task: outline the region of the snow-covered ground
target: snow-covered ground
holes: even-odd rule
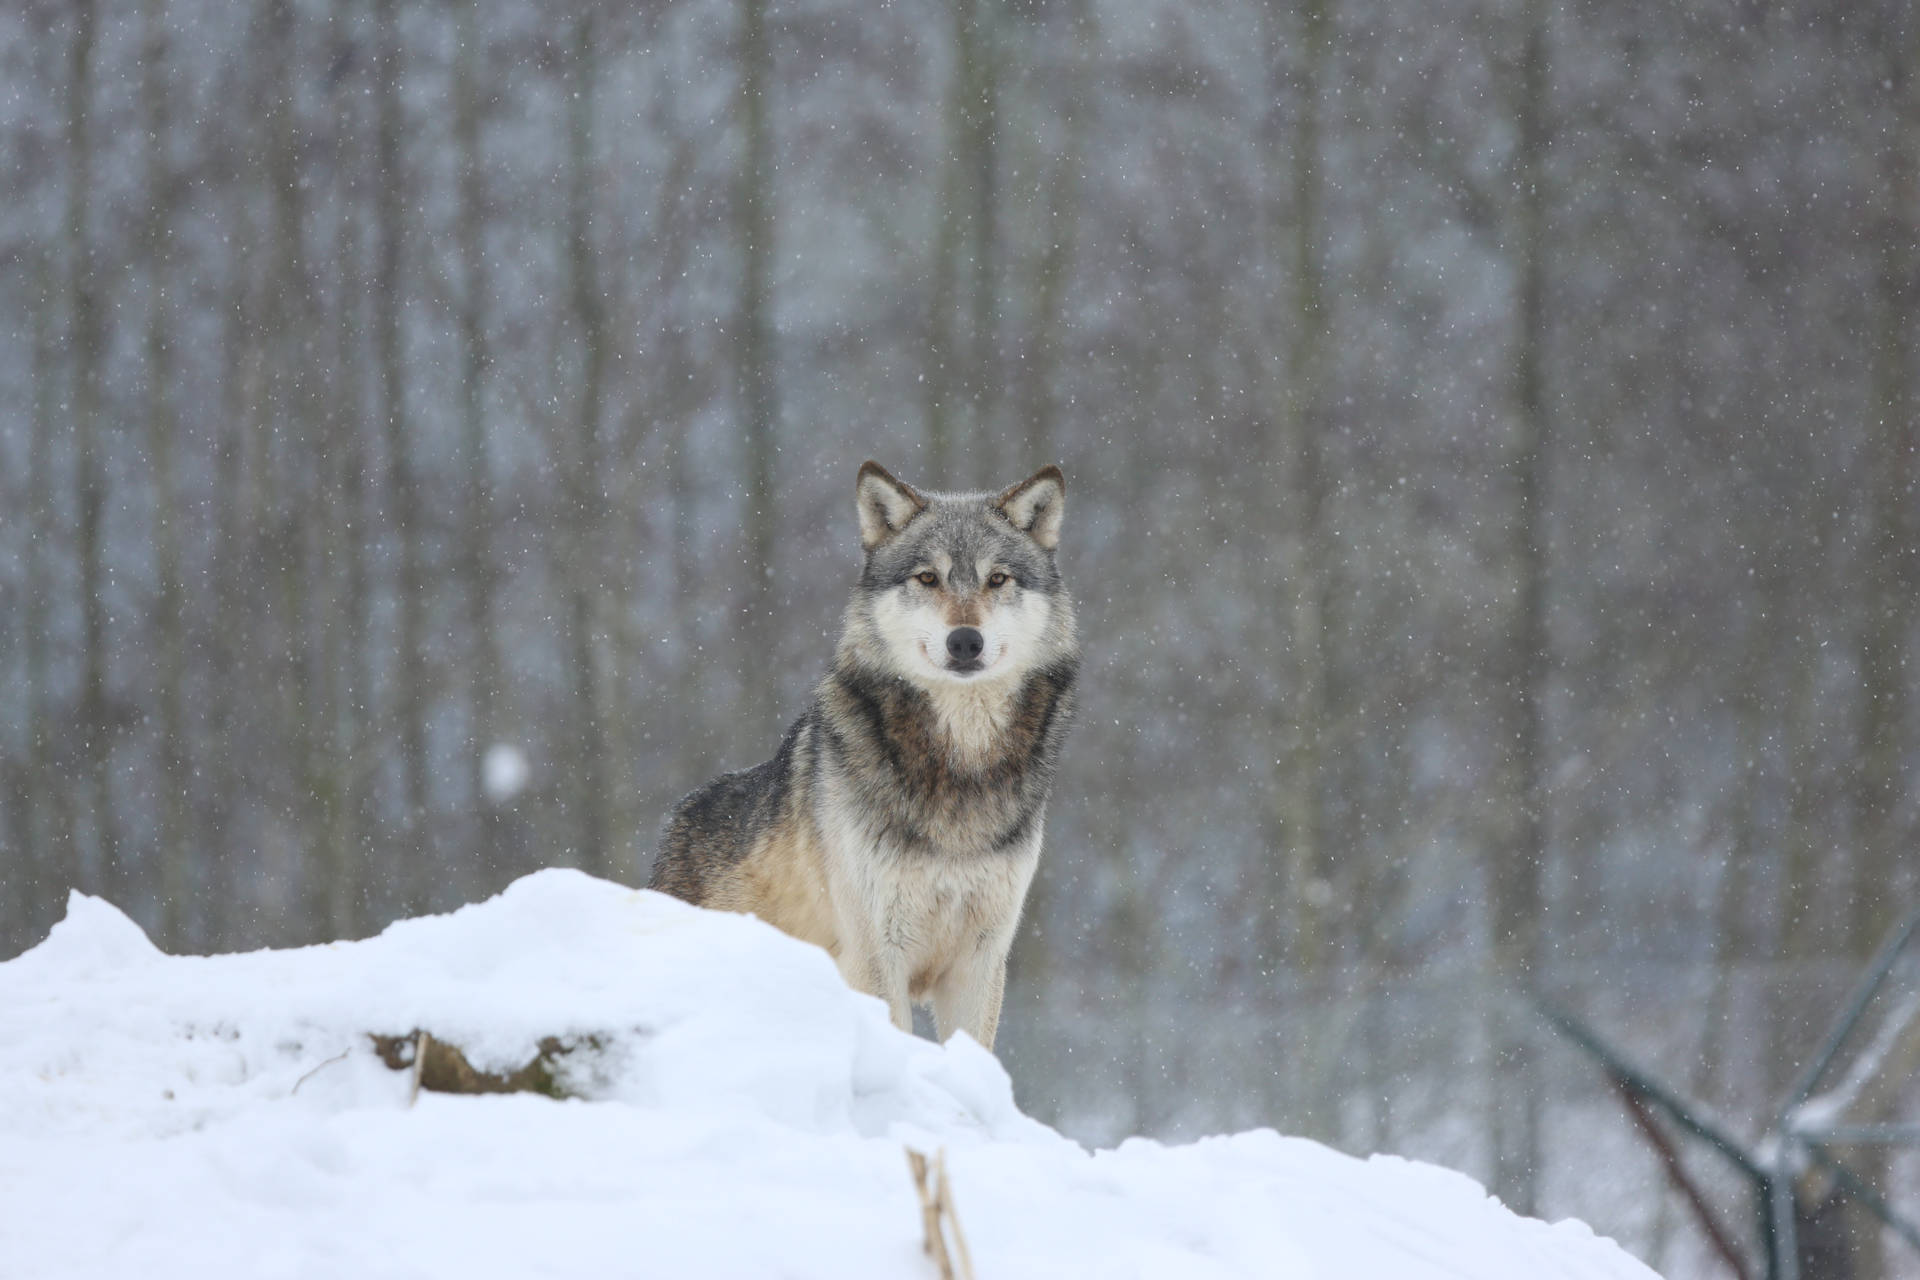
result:
[[[78,895],[44,944],[0,967],[0,1277],[288,1278],[293,1277],[932,1276],[903,1147],[947,1151],[955,1205],[979,1280],[1021,1276],[1336,1277],[1624,1280],[1653,1274],[1577,1221],[1551,1225],[1514,1216],[1463,1175],[1386,1156],[1360,1161],[1264,1130],[1169,1148],[1143,1139],[1091,1153],[1018,1112],[998,1061],[963,1037],[943,1047],[896,1032],[879,1002],[847,991],[826,955],[747,918],[714,914],[571,872],[545,871],[454,914],[405,921],[368,941],[217,957],[167,957],[110,904]],[[369,1037],[422,1031],[462,1047],[479,1070],[519,1068],[552,1036],[578,1046],[560,1060],[565,1102],[531,1094],[411,1097],[411,1073],[384,1065]]]

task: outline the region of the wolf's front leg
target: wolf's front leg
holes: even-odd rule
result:
[[[939,1038],[944,1041],[958,1030],[964,1030],[984,1047],[992,1050],[1003,998],[1006,969],[1006,948],[983,943],[974,953],[952,966],[933,988],[932,1001]]]
[[[913,1028],[909,998],[907,964],[898,950],[865,943],[861,944],[845,947],[838,957],[838,965],[849,986],[879,998],[887,1004],[893,1023],[902,1030],[911,1033]]]

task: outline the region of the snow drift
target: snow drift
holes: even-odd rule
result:
[[[0,1267],[6,1277],[413,1276],[927,1276],[917,1200],[901,1149],[946,1150],[958,1212],[980,1280],[1019,1276],[1481,1277],[1485,1280],[1621,1280],[1653,1274],[1577,1221],[1550,1225],[1511,1214],[1463,1175],[1390,1157],[1357,1160],[1264,1130],[1169,1148],[1142,1139],[1091,1154],[1018,1111],[997,1060],[963,1037],[943,1047],[897,1032],[880,1002],[847,991],[827,955],[760,924],[564,871],[546,871],[451,915],[402,921],[370,941],[216,957],[166,957],[109,904],[77,894],[45,943],[0,968]],[[383,1063],[372,1037],[419,1033],[459,1046],[477,1071],[509,1072],[548,1052],[561,1100],[527,1094],[474,1097],[412,1092],[411,1073]]]

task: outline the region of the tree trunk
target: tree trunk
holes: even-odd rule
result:
[[[955,0],[966,13],[963,66],[966,70],[964,105],[972,167],[972,293],[964,393],[971,438],[985,440],[996,423],[1000,383],[999,368],[998,172],[997,143],[1000,61],[997,0]],[[993,450],[971,449],[964,481],[982,488],[1005,481],[983,469],[993,466]],[[961,480],[941,478],[934,483],[959,484]]]
[[[105,550],[102,541],[107,479],[101,448],[101,366],[105,354],[99,271],[89,226],[93,186],[90,108],[95,47],[96,0],[74,0],[75,33],[70,51],[66,143],[70,168],[66,220],[70,242],[68,291],[72,313],[71,349],[73,362],[72,424],[77,470],[77,530],[80,603],[83,627],[79,737],[85,770],[80,785],[87,797],[80,807],[92,835],[91,858],[83,854],[76,881],[86,891],[106,894],[124,908],[133,889],[131,870],[123,864],[113,803],[111,758],[115,733],[107,690],[108,672]]]
[[[1490,1190],[1517,1213],[1534,1213],[1540,1165],[1540,1084],[1536,1040],[1521,994],[1538,976],[1542,950],[1542,884],[1546,847],[1547,767],[1544,720],[1550,657],[1546,612],[1548,577],[1547,479],[1552,451],[1544,392],[1545,324],[1545,175],[1548,69],[1546,0],[1527,0],[1514,166],[1518,195],[1513,239],[1517,283],[1512,390],[1517,439],[1512,471],[1515,483],[1514,561],[1516,585],[1512,649],[1498,734],[1507,747],[1509,821],[1499,836],[1489,871],[1495,992],[1494,1042],[1493,1169]]]
[[[225,749],[211,753],[202,827],[223,842],[207,870],[205,890],[216,911],[209,923],[210,944],[218,949],[266,942],[245,914],[230,908],[244,891],[245,879],[236,858],[242,842],[234,837],[245,797],[255,789],[257,745],[251,739],[255,685],[246,634],[255,624],[253,601],[258,586],[254,539],[259,524],[251,447],[256,435],[252,419],[257,361],[251,338],[258,319],[250,290],[257,254],[249,234],[236,235],[227,295],[223,299],[221,404],[214,450],[214,537],[209,577],[214,623],[206,633],[209,666],[219,675],[211,681],[206,732]],[[231,188],[223,213],[231,225],[244,226],[245,191]]]
[[[159,705],[160,865],[159,888],[159,943],[180,952],[188,938],[192,894],[189,790],[192,774],[185,703],[186,661],[179,505],[175,462],[177,423],[172,404],[173,378],[168,292],[171,282],[171,226],[174,202],[173,180],[164,156],[171,139],[170,102],[166,82],[165,0],[143,0],[142,104],[148,136],[144,155],[146,198],[141,240],[151,282],[145,342],[147,417],[153,488],[153,530],[157,583],[155,630]]]
[[[72,821],[62,819],[61,809],[71,810],[71,791],[56,784],[52,756],[55,729],[50,680],[49,620],[53,583],[49,552],[58,527],[53,505],[53,442],[58,430],[56,419],[58,365],[53,272],[49,256],[42,255],[37,264],[39,305],[35,309],[35,363],[33,432],[29,448],[27,508],[32,540],[28,549],[28,586],[23,623],[27,646],[28,720],[31,733],[29,779],[33,800],[31,826],[36,873],[48,908],[58,907],[59,889],[74,882],[76,852],[72,846]]]
[[[1297,124],[1291,150],[1293,296],[1283,426],[1275,443],[1282,449],[1282,466],[1290,468],[1296,556],[1289,575],[1295,686],[1290,718],[1293,741],[1284,784],[1282,827],[1287,839],[1286,890],[1292,900],[1290,951],[1297,974],[1308,984],[1321,980],[1331,959],[1331,871],[1325,851],[1325,773],[1331,727],[1326,601],[1330,588],[1332,549],[1326,528],[1329,487],[1324,454],[1324,404],[1330,317],[1326,298],[1324,209],[1326,192],[1322,160],[1321,97],[1330,58],[1331,21],[1326,0],[1303,0],[1300,9],[1301,70]]]
[[[423,595],[425,588],[419,530],[420,492],[412,454],[400,320],[404,286],[403,260],[405,171],[401,148],[400,51],[395,0],[374,0],[378,54],[374,91],[376,122],[375,220],[379,242],[374,284],[374,336],[387,459],[386,526],[399,543],[394,713],[398,728],[403,812],[398,846],[385,855],[404,867],[401,906],[410,915],[428,909],[432,854],[427,827],[427,673],[423,646]]]
[[[997,127],[1000,71],[995,0],[950,0],[954,61],[945,128],[946,136],[930,259],[927,348],[922,381],[927,450],[926,483],[954,488],[999,482],[979,469],[990,465],[987,452],[964,448],[994,421],[999,393],[998,352],[1000,326]]]
[[[1045,241],[1035,275],[1029,357],[1023,380],[1022,413],[1026,423],[1027,467],[1056,461],[1057,388],[1053,385],[1060,365],[1067,296],[1076,253],[1086,143],[1090,68],[1097,39],[1097,21],[1089,0],[1073,0],[1074,44],[1068,86],[1060,112],[1064,139],[1048,185],[1047,217],[1042,230]]]
[[[1062,109],[1063,142],[1049,181],[1043,246],[1035,274],[1029,352],[1020,394],[1027,452],[1024,468],[1058,461],[1056,439],[1059,394],[1054,384],[1060,363],[1068,287],[1074,262],[1085,154],[1090,68],[1098,31],[1089,0],[1073,0],[1074,43],[1070,78]],[[1057,853],[1043,858],[1032,883],[1023,916],[1026,922],[1016,936],[1009,967],[1043,996],[1051,983],[1057,955],[1051,930],[1063,923],[1055,918],[1062,863]]]
[[[1275,559],[1282,578],[1272,585],[1287,603],[1291,691],[1277,709],[1275,802],[1270,825],[1275,845],[1265,879],[1270,911],[1262,944],[1265,968],[1289,959],[1296,977],[1308,987],[1320,980],[1330,957],[1328,907],[1332,898],[1323,851],[1323,777],[1328,725],[1325,603],[1332,551],[1324,529],[1327,482],[1322,443],[1329,315],[1326,292],[1323,208],[1325,202],[1320,101],[1331,53],[1331,21],[1326,0],[1305,0],[1298,12],[1298,72],[1291,96],[1298,105],[1291,137],[1269,125],[1269,175],[1287,174],[1291,205],[1269,198],[1269,261],[1289,276],[1282,381],[1269,389],[1261,484],[1283,486],[1286,555]],[[1273,102],[1287,97],[1286,34],[1276,20],[1266,30],[1266,53]]]
[[[1866,449],[1869,530],[1859,586],[1864,618],[1860,640],[1862,700],[1855,803],[1859,842],[1851,899],[1851,955],[1862,959],[1873,954],[1913,893],[1914,830],[1903,804],[1911,783],[1904,762],[1911,744],[1910,647],[1920,616],[1920,427],[1912,372],[1916,308],[1920,308],[1920,224],[1913,205],[1920,190],[1920,95],[1913,84],[1915,57],[1898,55],[1892,75],[1894,125],[1881,156],[1875,283],[1871,406]]]
[[[356,372],[366,369],[361,307],[368,294],[364,250],[364,217],[337,219],[330,250],[337,286],[331,319],[337,376],[327,386],[326,415],[331,427],[324,471],[327,499],[319,512],[322,563],[333,608],[322,641],[325,693],[320,701],[330,710],[323,737],[324,777],[317,818],[323,893],[316,907],[329,938],[354,938],[365,933],[367,893],[364,844],[369,826],[368,779],[375,752],[362,752],[368,690],[375,688],[370,637],[368,531],[378,527],[369,519],[366,474],[370,460],[362,408],[369,398]],[[336,134],[342,148],[336,197],[347,209],[360,212],[361,178],[367,161],[362,98],[335,78],[330,82]],[[329,18],[333,47],[350,48],[358,7],[354,0],[336,0]]]
[[[927,442],[925,483],[957,488],[955,449],[970,440],[972,398],[977,394],[978,298],[982,267],[979,259],[982,176],[992,172],[992,156],[981,152],[991,132],[981,126],[983,73],[977,0],[949,0],[955,63],[947,107],[946,136],[931,251],[927,348],[923,377],[923,409]],[[963,310],[974,329],[963,330],[960,320]],[[971,279],[965,268],[972,253]],[[971,294],[976,305],[962,306]]]
[[[1857,838],[1848,924],[1851,956],[1860,964],[1873,956],[1914,900],[1914,828],[1906,803],[1911,781],[1905,764],[1912,744],[1909,649],[1920,617],[1920,430],[1912,371],[1916,307],[1920,307],[1920,232],[1914,206],[1920,174],[1920,92],[1914,84],[1915,46],[1889,48],[1892,126],[1880,158],[1870,413],[1866,446],[1869,532],[1857,590],[1864,614],[1860,642],[1861,705],[1854,803]],[[1920,1018],[1909,1017],[1900,1047],[1876,1046],[1861,1061],[1881,1061],[1881,1075],[1847,1082],[1854,1123],[1885,1123],[1895,1118],[1898,1095],[1920,1063]],[[1850,1249],[1852,1272],[1859,1280],[1876,1280],[1888,1271],[1878,1222],[1856,1207],[1843,1217],[1837,1245]],[[1889,1187],[1893,1152],[1884,1146],[1848,1152],[1848,1164],[1883,1193]]]
[[[490,545],[495,516],[483,390],[489,362],[485,321],[489,281],[482,233],[487,212],[480,130],[483,34],[478,19],[478,0],[468,0],[460,14],[454,85],[454,130],[458,155],[458,209],[455,229],[463,286],[458,311],[462,363],[460,409],[466,478],[460,560],[467,612],[468,685],[472,719],[468,748],[470,785],[479,822],[478,861],[492,875],[504,854],[501,804],[488,794],[485,776],[486,754],[498,737],[496,706],[501,692],[502,666],[494,622],[499,576]]]
[[[1271,106],[1260,132],[1267,165],[1262,209],[1263,257],[1279,307],[1266,318],[1273,339],[1248,357],[1259,399],[1260,465],[1250,469],[1248,507],[1269,521],[1278,547],[1262,586],[1285,605],[1282,691],[1269,712],[1272,797],[1263,815],[1264,845],[1253,875],[1262,909],[1256,931],[1257,970],[1278,988],[1284,970],[1295,1003],[1288,1016],[1295,1040],[1318,1057],[1288,1075],[1287,1123],[1295,1133],[1331,1140],[1335,1127],[1330,1036],[1339,1012],[1328,1004],[1334,948],[1332,909],[1337,898],[1326,850],[1326,761],[1333,751],[1328,614],[1334,551],[1328,528],[1329,483],[1324,453],[1330,314],[1327,290],[1322,93],[1331,70],[1333,22],[1328,0],[1302,0],[1292,43],[1278,14],[1268,10],[1263,36]],[[1284,127],[1281,102],[1295,105],[1291,129]]]
[[[313,281],[306,238],[309,176],[302,162],[304,136],[293,86],[300,75],[299,17],[292,0],[270,0],[263,13],[259,66],[264,77],[260,171],[265,178],[269,209],[269,263],[262,312],[265,399],[255,410],[269,456],[264,566],[273,595],[267,611],[278,620],[267,632],[278,642],[271,677],[278,709],[271,728],[290,840],[298,851],[298,893],[290,904],[283,937],[324,941],[332,858],[325,838],[335,785],[325,662],[333,620],[320,598],[326,571],[318,564],[328,447],[320,400]]]
[[[609,349],[605,305],[597,274],[591,223],[591,130],[595,104],[594,20],[589,13],[577,26],[572,62],[573,81],[569,122],[569,207],[567,245],[572,305],[581,343],[581,397],[570,443],[564,449],[562,492],[568,505],[561,522],[573,531],[567,541],[573,711],[579,753],[573,765],[578,865],[603,877],[613,872],[609,789],[610,737],[603,703],[609,683],[603,672],[604,623],[600,606],[606,572],[601,540],[607,517],[605,466],[600,445],[604,412],[604,387]]]
[[[747,505],[744,568],[745,651],[750,655],[745,667],[746,725],[758,725],[776,718],[774,668],[778,646],[773,620],[777,511],[772,481],[777,449],[778,406],[770,277],[774,254],[772,146],[767,99],[772,89],[772,60],[765,29],[766,0],[740,0],[740,87],[738,105],[744,138],[739,187],[739,234],[742,259],[736,338],[741,402],[743,407]]]
[[[52,580],[48,551],[56,532],[51,497],[57,368],[54,307],[56,296],[49,253],[43,248],[34,261],[36,303],[33,309],[32,385],[33,397],[24,499],[29,541],[24,549],[26,582],[20,617],[25,649],[25,711],[28,742],[15,806],[20,866],[9,887],[18,893],[25,936],[31,936],[57,912],[60,887],[72,881],[71,825],[56,810],[63,788],[56,786],[51,754],[54,732],[49,679],[48,619]]]

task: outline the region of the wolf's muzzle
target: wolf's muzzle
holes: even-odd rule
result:
[[[949,632],[946,641],[947,652],[956,665],[963,666],[977,662],[985,648],[984,637],[978,629],[973,627],[958,627]]]

